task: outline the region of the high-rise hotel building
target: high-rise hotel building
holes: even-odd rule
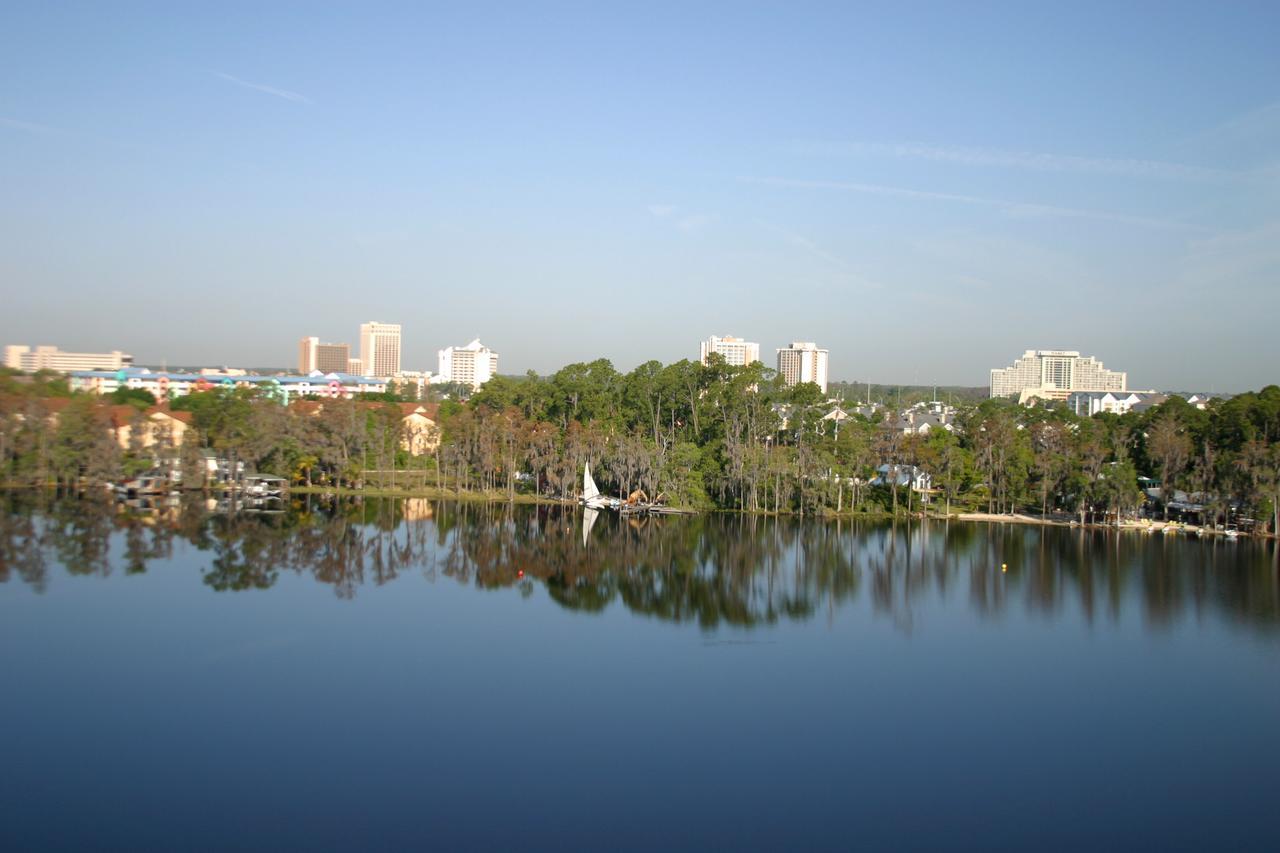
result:
[[[441,382],[454,382],[467,385],[474,389],[478,389],[491,378],[497,374],[498,355],[482,344],[478,338],[461,347],[452,346],[438,351],[438,375],[434,381]]]
[[[305,337],[299,343],[299,372],[305,375],[317,370],[323,373],[345,373],[349,372],[350,345],[345,343],[323,343],[316,337]]]
[[[716,353],[723,357],[728,365],[743,366],[760,360],[759,355],[759,344],[731,336],[719,337],[713,335],[706,341],[700,343],[700,362],[705,365],[710,354]]]
[[[391,377],[401,371],[401,326],[397,324],[387,324],[371,321],[360,326],[360,360],[365,374],[374,377]]]
[[[818,385],[823,393],[827,393],[828,383],[828,350],[818,348],[815,342],[792,342],[789,347],[777,349],[777,370],[787,386],[792,386],[802,383],[812,383]]]
[[[990,397],[1018,396],[1023,403],[1029,398],[1064,400],[1074,391],[1127,391],[1127,373],[1105,369],[1102,363],[1093,357],[1082,356],[1078,351],[1028,350],[1008,368],[990,370]]]

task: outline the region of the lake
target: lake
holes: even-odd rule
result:
[[[301,849],[1026,848],[1273,849],[1280,776],[1280,568],[1274,543],[1008,525],[823,521],[716,515],[629,520],[600,514],[588,528],[577,508],[298,497],[285,513],[231,512],[196,499],[157,509],[0,495],[0,731],[0,849]]]

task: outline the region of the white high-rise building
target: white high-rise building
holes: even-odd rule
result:
[[[783,378],[786,385],[793,386],[802,383],[815,383],[825,395],[828,385],[828,350],[818,348],[815,342],[792,342],[789,347],[777,349],[777,371]]]
[[[1127,391],[1127,373],[1104,369],[1103,363],[1092,357],[1081,356],[1078,351],[1028,350],[1008,368],[991,370],[991,397],[1004,397],[1018,395],[1022,403],[1031,398],[1065,400],[1073,391]]]
[[[6,345],[4,352],[4,365],[12,369],[32,372],[45,369],[60,372],[92,370],[119,370],[130,366],[133,360],[132,356],[119,351],[107,353],[78,353],[61,351],[55,346],[41,345],[34,348],[24,345]]]
[[[374,377],[391,377],[401,371],[401,326],[397,324],[387,324],[371,321],[360,326],[360,360],[365,374]]]
[[[438,376],[433,380],[440,383],[455,382],[468,385],[473,389],[478,389],[491,378],[497,374],[498,354],[483,345],[478,338],[461,347],[452,346],[438,351]]]
[[[722,356],[727,364],[731,365],[742,366],[759,361],[759,344],[731,336],[718,337],[713,335],[706,341],[700,343],[700,360],[705,366],[709,354],[716,353]]]

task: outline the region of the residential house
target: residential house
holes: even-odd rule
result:
[[[914,492],[927,493],[932,490],[932,477],[930,473],[914,465],[898,465],[885,463],[876,468],[877,476],[871,480],[871,485],[886,486],[895,484],[899,487],[910,487]]]
[[[837,404],[823,416],[823,420],[828,421],[833,421],[838,424],[849,420],[852,416],[849,412]]]
[[[361,401],[353,404],[364,410],[392,405],[396,407],[400,415],[403,428],[401,447],[412,455],[417,456],[433,453],[439,447],[441,432],[438,422],[438,405],[434,403],[389,403],[366,401]],[[317,416],[322,412],[326,404],[324,400],[299,400],[290,404],[290,409],[299,414]]]
[[[113,434],[122,449],[128,449],[131,445],[136,430],[141,430],[138,447],[149,448],[157,444],[173,447],[181,447],[187,430],[193,424],[191,412],[170,410],[167,405],[157,405],[141,411],[129,405],[110,406],[110,421]]]
[[[1130,411],[1141,411],[1164,402],[1169,396],[1152,391],[1147,392],[1109,391],[1085,391],[1070,394],[1066,399],[1066,405],[1075,414],[1082,417],[1091,417],[1096,414],[1103,413],[1124,414]]]
[[[895,416],[891,416],[890,424],[892,429],[906,435],[926,435],[934,430],[941,429],[950,432],[954,430],[954,426],[949,415],[932,411],[926,408],[913,408],[904,411]]]
[[[433,403],[399,403],[404,429],[403,448],[414,456],[418,456],[433,453],[439,447],[441,432],[438,422],[438,405]]]
[[[1204,410],[1212,400],[1219,399],[1216,395],[1208,394],[1191,394],[1186,397],[1188,403],[1192,406],[1200,410]]]

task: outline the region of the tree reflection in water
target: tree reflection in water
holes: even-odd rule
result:
[[[932,522],[888,523],[801,520],[735,515],[631,519],[603,513],[584,536],[582,513],[574,507],[438,502],[423,500],[298,498],[283,512],[229,511],[197,495],[150,506],[131,507],[86,497],[10,491],[0,515],[0,583],[15,577],[38,592],[45,591],[53,565],[72,575],[142,574],[152,562],[174,560],[175,543],[183,542],[204,553],[202,581],[216,591],[266,590],[285,572],[308,576],[350,599],[366,584],[383,585],[410,573],[488,589],[515,587],[528,596],[540,583],[561,607],[596,612],[619,600],[629,611],[672,622],[747,627],[833,615],[857,601],[865,584],[871,608],[911,631],[918,606],[926,602],[964,600],[980,618],[996,617],[1014,607],[1050,618],[1073,606],[1088,620],[1120,621],[1127,606],[1139,606],[1145,623],[1158,630],[1184,616],[1218,612],[1238,622],[1272,630],[1280,623],[1280,578],[1275,542],[1192,540],[1095,530]]]

